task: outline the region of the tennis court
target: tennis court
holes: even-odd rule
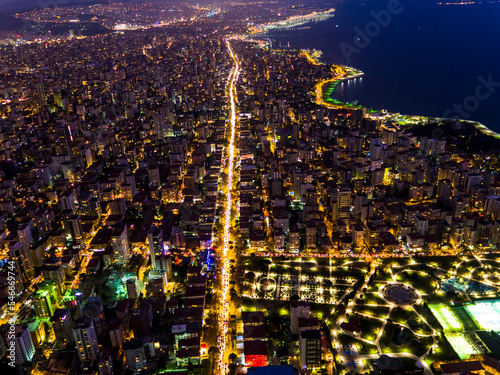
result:
[[[446,332],[445,335],[446,338],[457,354],[461,359],[468,359],[472,355],[479,354],[478,352],[466,336],[466,335],[462,333]]]
[[[479,327],[485,330],[489,331],[493,330],[499,332],[500,330],[500,300],[491,300],[487,301],[478,301],[473,305],[469,305],[465,307],[465,308],[469,314]]]
[[[428,305],[434,315],[442,326],[444,331],[462,331],[462,325],[452,311],[446,305],[442,304],[438,304],[434,305]]]

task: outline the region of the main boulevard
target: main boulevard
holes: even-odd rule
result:
[[[218,374],[226,374],[228,369],[228,324],[230,313],[230,295],[229,291],[230,271],[230,261],[232,257],[232,252],[230,249],[230,242],[231,212],[237,198],[233,196],[232,191],[235,167],[235,157],[236,153],[235,138],[238,122],[236,107],[236,85],[240,71],[240,67],[238,59],[231,47],[230,42],[227,41],[229,51],[234,64],[229,76],[228,83],[228,93],[230,104],[230,127],[228,137],[228,144],[226,152],[226,164],[227,183],[225,191],[225,204],[223,218],[223,240],[219,255],[221,260],[221,281],[220,290],[218,295],[219,301],[219,328],[218,347],[219,351],[218,364]]]

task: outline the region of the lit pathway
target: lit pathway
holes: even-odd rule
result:
[[[375,341],[375,344],[379,353],[380,354],[384,353],[383,352],[380,345],[380,339],[385,329],[386,325],[394,307],[395,306],[390,306],[388,313],[386,315],[385,319],[383,319],[383,324],[379,331]]]

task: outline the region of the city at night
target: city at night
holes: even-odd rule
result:
[[[499,0],[229,0],[0,0],[0,375],[270,375],[500,375],[500,47]]]

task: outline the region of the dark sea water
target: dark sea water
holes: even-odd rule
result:
[[[396,9],[400,11],[391,15],[390,21],[376,27],[373,13],[388,10],[388,2],[373,1],[362,4],[350,2],[332,6],[336,8],[335,17],[325,21],[311,24],[309,29],[274,32],[268,35],[279,45],[289,45],[293,48],[306,48],[323,50],[323,62],[349,65],[362,70],[365,74],[364,78],[341,84],[333,96],[338,100],[351,102],[358,100],[360,104],[369,108],[384,109],[405,114],[444,117],[459,117],[481,122],[492,130],[500,133],[500,3],[471,5],[443,5],[415,3],[402,1]],[[368,24],[368,39],[356,32],[355,28],[365,31]]]

